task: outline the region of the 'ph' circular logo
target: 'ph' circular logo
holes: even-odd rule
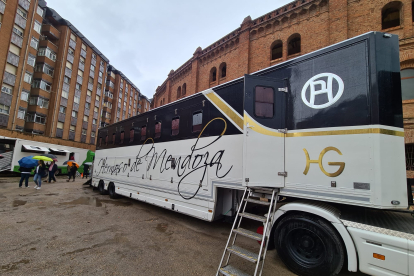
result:
[[[315,109],[320,109],[325,108],[330,106],[339,100],[343,93],[344,89],[344,83],[342,79],[338,76],[334,74],[330,73],[322,73],[313,77],[306,82],[303,88],[301,93],[302,101],[308,106]],[[315,96],[316,96],[321,94],[326,94],[327,98],[327,102],[322,104],[315,104]],[[337,92],[334,97],[333,88],[333,83],[334,79],[336,81],[338,88]],[[306,92],[310,89],[309,102],[306,96]]]

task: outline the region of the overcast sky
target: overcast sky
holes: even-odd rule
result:
[[[203,49],[240,26],[244,18],[249,15],[254,19],[286,4],[292,0],[211,0],[207,1],[163,0],[73,0],[69,1],[55,0],[46,0],[49,7],[54,9],[64,18],[72,23],[85,36],[109,59],[111,64],[124,73],[140,90],[147,97],[152,98],[156,88],[163,83],[171,69],[176,69],[186,61],[190,59],[198,46],[202,47]]]

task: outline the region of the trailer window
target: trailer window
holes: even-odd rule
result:
[[[143,126],[141,129],[141,141],[147,140],[146,139],[146,126]]]
[[[115,146],[115,143],[116,133],[113,133],[113,140],[112,142]]]
[[[133,142],[134,140],[134,134],[135,136],[134,132],[135,134],[134,129],[131,129],[130,132],[130,138],[129,142]]]
[[[158,138],[160,138],[161,134],[161,122],[156,122],[155,125],[155,136],[156,140]]]
[[[123,131],[121,131],[120,138],[120,144],[123,144],[124,140],[124,136],[125,132]]]
[[[274,92],[273,88],[270,87],[256,86],[255,91],[255,116],[265,118],[271,118],[273,117],[274,109]]]
[[[172,126],[171,130],[172,128],[171,135],[174,136],[175,136],[179,134],[179,119],[180,121],[179,117],[176,117],[172,119]]]
[[[193,115],[192,131],[195,132],[200,132],[202,129],[202,111],[196,111],[198,112],[194,112]]]

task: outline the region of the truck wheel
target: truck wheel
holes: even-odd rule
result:
[[[119,196],[120,195],[116,194],[115,189],[115,185],[111,182],[108,187],[108,191],[110,198],[115,199],[119,198]]]
[[[104,189],[104,183],[105,182],[101,181],[98,186],[99,193],[102,195],[106,195],[108,192],[108,191]]]
[[[315,217],[307,214],[296,214],[298,213],[283,218],[278,224],[274,234],[275,246],[280,257],[287,267],[295,273],[301,275],[311,276],[328,275],[336,275],[341,271],[345,257],[344,247],[340,237],[329,223],[320,218]]]

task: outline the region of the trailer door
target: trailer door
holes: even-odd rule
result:
[[[284,171],[284,142],[285,116],[286,104],[287,80],[279,80],[249,75],[245,75],[244,86],[244,137],[243,160],[243,184],[249,186],[276,187],[283,187],[285,180],[283,175]]]

